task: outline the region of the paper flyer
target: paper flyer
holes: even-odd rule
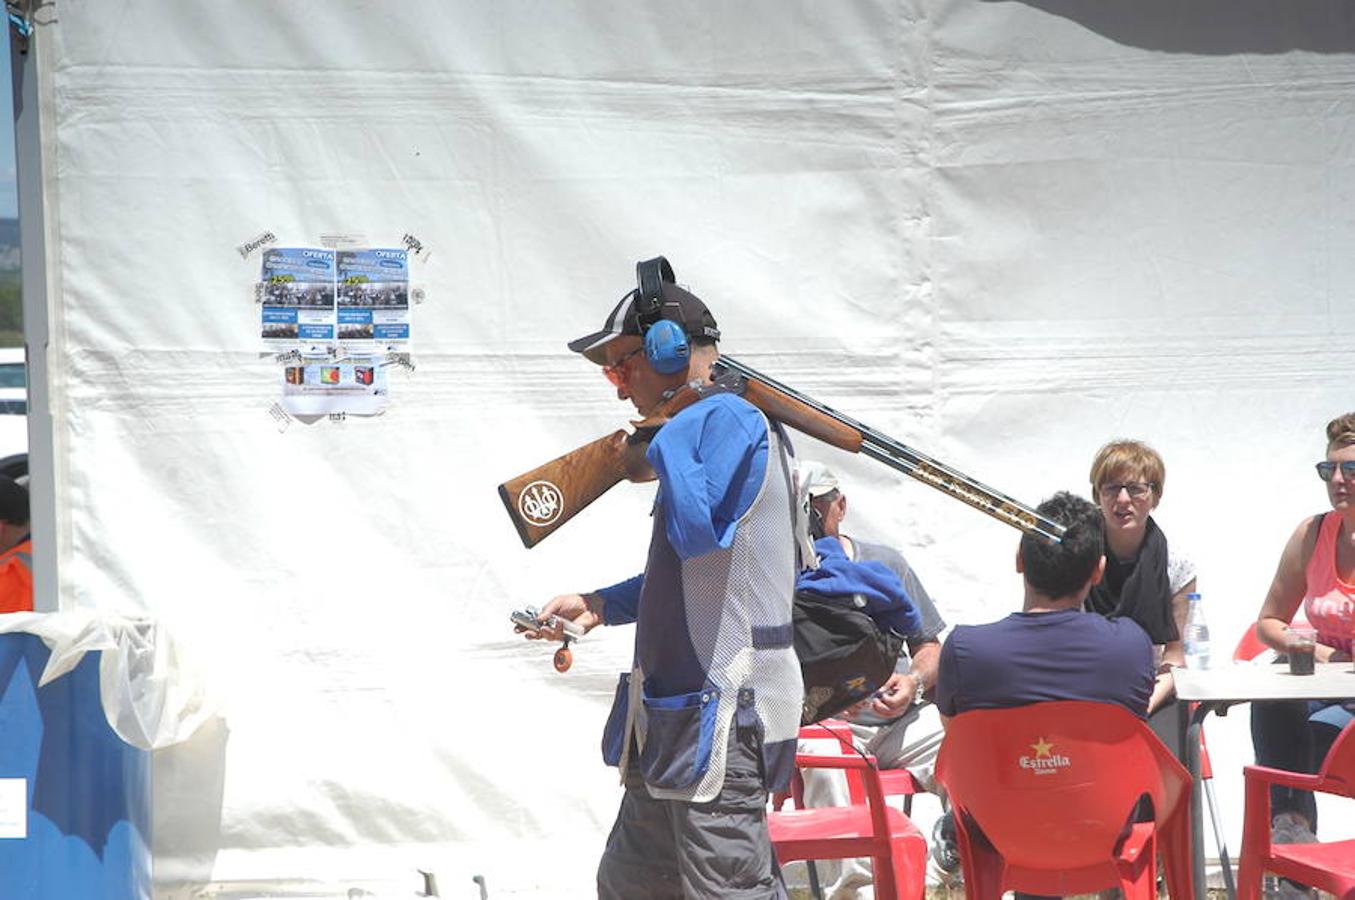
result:
[[[0,778],[0,839],[26,839],[28,835],[27,813],[28,809],[27,780],[23,778]]]
[[[304,360],[284,367],[282,408],[290,414],[301,416],[340,413],[360,415],[371,415],[384,411],[388,402],[388,386],[387,371],[380,358],[363,357],[342,360],[318,359]]]
[[[402,249],[337,250],[337,308],[338,340],[345,353],[379,353],[405,346],[410,339],[409,284],[407,251]]]
[[[307,248],[270,248],[264,252],[262,266],[262,289],[261,336],[270,348],[294,347],[321,353],[334,343],[336,322],[335,283],[335,251]]]
[[[340,414],[373,415],[383,412],[389,403],[387,367],[398,364],[412,371],[408,350],[410,331],[409,250],[392,248],[329,249],[297,247],[269,248],[263,251],[261,280],[256,289],[261,308],[261,337],[282,365],[282,396],[276,415],[311,416]]]

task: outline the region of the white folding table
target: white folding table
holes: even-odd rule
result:
[[[1200,766],[1200,734],[1204,718],[1209,712],[1222,713],[1232,705],[1260,700],[1329,700],[1355,698],[1355,670],[1350,662],[1316,664],[1313,675],[1300,676],[1290,674],[1286,664],[1233,664],[1202,670],[1179,668],[1173,671],[1176,694],[1182,702],[1183,715],[1189,703],[1197,704],[1190,716],[1184,743],[1185,761],[1193,780],[1191,803],[1191,833],[1196,900],[1206,900],[1205,883],[1203,824]]]

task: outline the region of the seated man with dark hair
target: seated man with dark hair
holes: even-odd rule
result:
[[[33,610],[33,599],[31,565],[31,542],[29,532],[29,496],[26,488],[6,476],[0,476],[0,613],[28,611]]]
[[[1041,515],[1067,526],[1060,544],[1048,544],[1031,535],[1022,536],[1016,556],[1016,570],[1024,576],[1023,609],[991,624],[955,627],[943,646],[939,658],[935,703],[945,721],[968,710],[1016,707],[1045,701],[1078,700],[1118,704],[1145,719],[1155,680],[1152,643],[1140,626],[1130,619],[1109,619],[1082,610],[1090,588],[1101,580],[1105,568],[1103,519],[1100,510],[1089,501],[1061,491],[1036,508]],[[958,865],[952,816],[948,811],[934,830],[933,855],[942,868],[952,872]]]
[[[1011,707],[1054,700],[1085,700],[1121,704],[1139,717],[1145,717],[1154,682],[1152,647],[1146,634],[1133,620],[1084,615],[1081,607],[1091,587],[1101,579],[1105,566],[1102,517],[1095,504],[1062,491],[1040,505],[1037,512],[1068,527],[1060,544],[1047,544],[1030,535],[1022,536],[1016,558],[1016,570],[1024,576],[1024,608],[991,625],[957,626],[945,642],[940,655],[936,703],[943,716],[950,717],[971,709]]]

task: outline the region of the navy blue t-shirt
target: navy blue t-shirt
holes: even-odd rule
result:
[[[1130,619],[1110,619],[1076,610],[1034,613],[1018,612],[990,625],[956,626],[941,648],[935,703],[945,717],[974,709],[1006,708],[1047,701],[1082,700],[1121,704],[1139,717],[1145,717],[1154,682],[1153,649],[1146,632]]]

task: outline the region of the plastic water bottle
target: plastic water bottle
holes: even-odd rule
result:
[[[1192,669],[1209,669],[1211,660],[1210,638],[1209,629],[1204,614],[1201,593],[1193,592],[1187,595],[1188,609],[1183,638],[1186,666]]]

